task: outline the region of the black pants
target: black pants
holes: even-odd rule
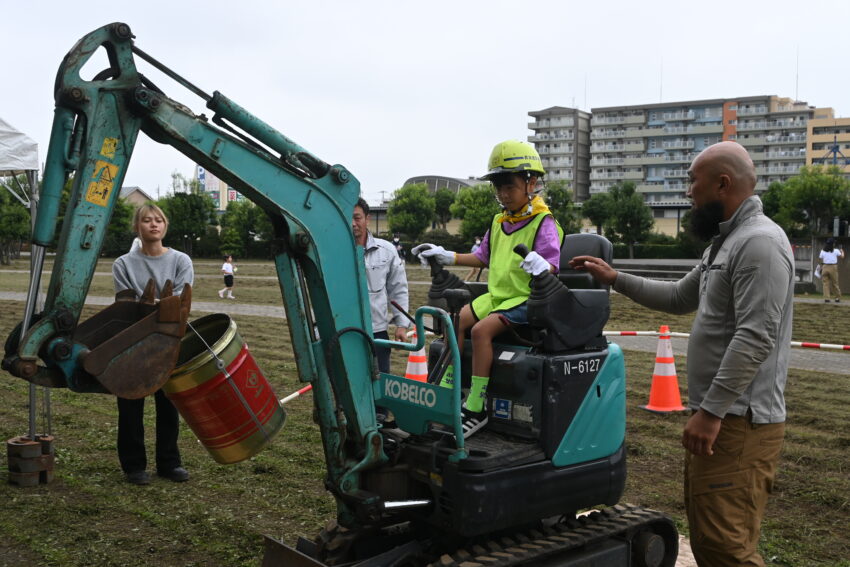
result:
[[[389,373],[390,369],[390,356],[391,352],[389,348],[381,347],[376,345],[375,349],[379,372]],[[382,332],[373,333],[373,338],[388,340],[389,338],[388,331],[380,331]]]
[[[147,469],[147,462],[144,438],[144,428],[143,419],[145,398],[137,399],[127,399],[118,397],[118,437],[117,446],[119,459],[122,469],[126,473],[141,471]],[[156,409],[156,447],[155,451],[156,467],[158,471],[168,471],[182,465],[177,442],[179,431],[179,413],[161,389],[154,393]]]
[[[375,348],[377,362],[379,371],[385,373],[389,373],[390,367],[390,349],[385,347],[380,347],[376,345]],[[373,338],[378,339],[389,339],[388,331],[383,331],[381,332],[373,333]],[[377,405],[375,407],[377,415],[386,417],[388,413],[387,409],[381,406]],[[379,421],[384,418],[379,417]]]

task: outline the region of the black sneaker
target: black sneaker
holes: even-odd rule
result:
[[[141,470],[142,471],[137,471],[126,473],[126,478],[127,482],[137,485],[146,485],[150,484],[150,477],[147,471]]]
[[[484,427],[488,421],[488,415],[486,411],[477,412],[469,411],[466,407],[462,407],[462,427],[464,440],[466,439]]]
[[[172,481],[173,482],[185,482],[189,480],[189,473],[185,468],[181,467],[176,467],[169,470],[158,470],[157,473],[158,476]]]

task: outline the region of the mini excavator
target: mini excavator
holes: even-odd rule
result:
[[[417,344],[373,340],[362,248],[356,246],[349,223],[360,192],[358,180],[344,167],[322,161],[217,91],[209,95],[137,47],[129,25],[113,22],[80,38],[62,61],[55,80],[55,113],[32,243],[34,265],[24,319],[6,340],[3,369],[36,385],[128,397],[147,396],[166,383],[178,357],[191,303],[190,294],[122,298],[84,323],[78,322],[107,228],[140,130],[159,143],[170,145],[229,184],[265,211],[274,226],[273,253],[300,380],[313,386],[314,415],[321,432],[327,471],[325,485],[337,501],[337,518],[313,539],[300,538],[294,548],[267,536],[264,565],[452,566],[491,565],[672,567],[679,543],[674,523],[661,512],[619,503],[626,479],[625,420],[625,373],[622,350],[601,336],[609,312],[608,291],[562,262],[560,275],[542,274],[531,281],[529,332],[496,343],[488,404],[489,426],[466,441],[460,431],[461,383],[449,388],[377,372],[373,357],[375,344],[412,351],[424,348],[426,315],[443,335],[430,348],[431,377],[451,362],[468,381],[470,347],[460,356],[455,332],[457,312],[479,289],[434,266],[428,304],[416,310]],[[43,311],[33,313],[46,248],[54,241],[62,189],[70,175],[74,178]],[[171,98],[136,68],[141,59],[203,99],[212,116],[198,115]],[[565,237],[563,251],[611,258],[610,242],[593,234]],[[86,81],[79,72],[97,50],[105,50],[110,66]],[[399,427],[389,429],[376,421],[375,404],[391,409]]]

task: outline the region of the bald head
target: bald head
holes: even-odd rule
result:
[[[732,184],[732,192],[748,197],[754,193],[756,182],[755,166],[746,149],[736,142],[725,141],[710,146],[701,152],[694,160],[692,167],[704,166],[708,173],[715,176],[728,175]]]

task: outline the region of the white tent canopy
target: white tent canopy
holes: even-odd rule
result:
[[[27,136],[13,127],[0,117],[0,175],[17,175],[29,170],[38,170],[38,148],[37,143]]]
[[[27,207],[31,207],[31,201],[37,201],[37,196],[35,192],[36,175],[39,168],[38,161],[38,147],[36,142],[21,132],[17,130],[0,117],[0,176],[13,176],[26,173],[29,186],[29,196],[24,188],[18,185],[23,195],[18,195],[11,187],[7,186],[10,192]]]

